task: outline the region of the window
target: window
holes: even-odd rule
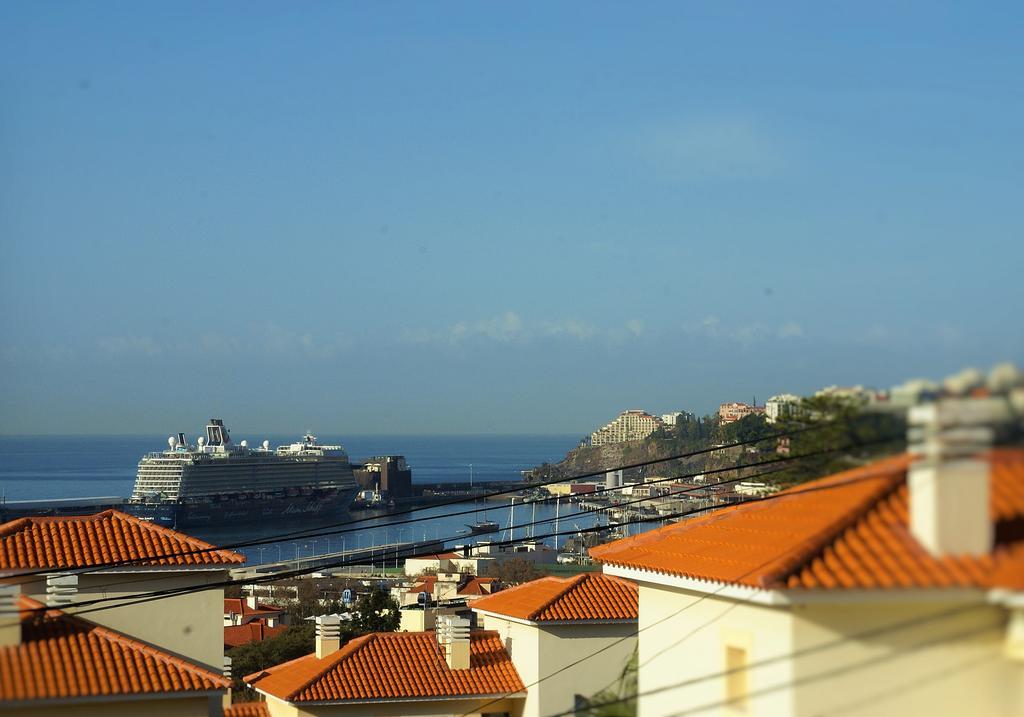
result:
[[[726,698],[733,709],[739,711],[746,711],[748,704],[749,681],[748,670],[748,654],[746,649],[733,646],[726,646],[725,663],[726,673],[725,680]]]

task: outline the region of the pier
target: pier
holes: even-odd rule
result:
[[[400,566],[407,555],[428,554],[445,551],[444,542],[440,540],[422,540],[393,542],[369,547],[361,547],[306,556],[301,556],[269,562],[256,563],[232,570],[233,578],[249,578],[296,570],[307,570],[323,567],[330,569],[329,565],[340,562],[352,563],[348,567],[355,568],[358,562],[365,561],[369,566],[379,565],[383,567]]]

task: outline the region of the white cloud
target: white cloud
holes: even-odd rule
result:
[[[745,178],[762,178],[776,176],[787,168],[789,161],[783,143],[752,117],[740,115],[717,115],[683,121],[647,129],[641,134],[640,143],[643,154],[671,172],[690,177]]]
[[[566,336],[581,340],[591,339],[599,333],[597,329],[591,325],[575,320],[569,320],[560,322],[546,322],[541,325],[541,333],[546,336]]]
[[[164,352],[164,347],[152,337],[146,336],[113,336],[97,338],[96,345],[100,352],[109,356],[126,356],[135,355],[154,356]]]
[[[803,336],[804,332],[802,326],[794,321],[787,321],[773,330],[770,325],[758,322],[738,325],[726,325],[718,316],[710,315],[703,319],[697,324],[684,327],[685,332],[735,342],[745,346],[773,338],[780,339],[789,339]]]
[[[545,338],[587,341],[602,339],[616,342],[641,336],[645,330],[645,324],[637,319],[628,320],[623,326],[602,328],[586,322],[575,319],[533,321],[525,319],[513,310],[492,317],[483,319],[459,321],[443,330],[420,329],[404,331],[401,338],[405,343],[455,345],[472,340],[485,340],[501,343],[527,343]]]
[[[779,329],[777,333],[778,337],[783,339],[788,338],[794,338],[803,336],[803,329],[801,325],[794,321],[790,321],[783,324]]]

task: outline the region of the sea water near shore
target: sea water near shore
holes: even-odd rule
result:
[[[131,495],[139,458],[147,452],[164,449],[166,436],[0,436],[0,490],[7,501],[18,500]],[[521,470],[559,460],[579,442],[577,436],[336,436],[326,435],[319,438],[323,444],[342,443],[354,462],[376,454],[404,454],[412,467],[414,483],[469,482],[472,463],[474,481],[519,480]],[[477,520],[492,520],[502,525],[502,533],[477,538],[505,539],[510,516],[509,501],[487,501],[474,505],[438,506],[421,509],[410,515],[380,516],[360,523],[357,531],[311,539],[278,541],[243,550],[253,563],[291,558],[400,541],[449,538],[448,545],[459,542],[456,536]],[[220,545],[268,537],[287,532],[318,528],[303,519],[301,523],[241,526],[227,525],[190,529],[193,534]],[[595,525],[595,514],[576,514],[574,509],[561,505],[560,531]],[[520,525],[534,519],[533,507],[516,506],[514,523]],[[251,444],[268,438],[273,446],[294,441],[295,436],[247,436]],[[536,505],[536,521],[555,517],[554,505]],[[553,522],[536,527],[536,535],[554,532]],[[516,530],[513,538],[527,538],[528,529]],[[480,512],[454,516],[450,513],[478,508]],[[410,518],[427,519],[407,524]]]

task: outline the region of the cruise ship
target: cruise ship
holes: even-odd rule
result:
[[[345,450],[339,445],[320,445],[314,435],[306,434],[301,441],[272,449],[267,440],[259,447],[248,447],[246,440],[234,445],[222,419],[211,419],[203,435],[191,446],[182,432],[168,438],[168,450],[146,454],[140,461],[132,496],[124,505],[125,510],[139,517],[173,527],[250,523],[280,520],[337,517],[346,510],[358,488]]]

